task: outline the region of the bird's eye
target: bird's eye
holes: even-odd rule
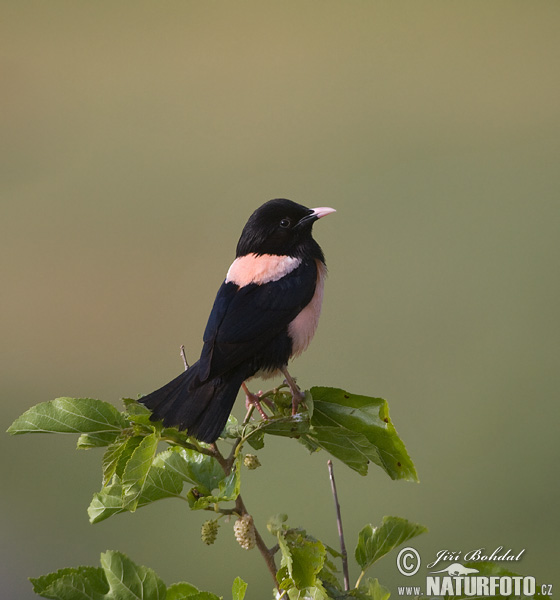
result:
[[[289,228],[291,224],[291,223],[290,219],[286,218],[283,218],[280,222],[280,227],[285,228]]]

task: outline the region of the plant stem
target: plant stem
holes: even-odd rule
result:
[[[188,370],[189,366],[186,356],[185,349],[184,345],[181,345],[180,348],[180,354],[182,358],[185,370],[185,371]]]
[[[340,542],[341,551],[344,582],[344,587],[345,591],[349,591],[350,587],[348,560],[344,537],[343,530],[340,506],[337,493],[332,461],[328,460],[327,462],[332,492],[335,504],[338,531]]]
[[[361,581],[365,574],[365,571],[362,571],[356,582],[355,588],[358,588],[361,582]]]
[[[267,547],[257,528],[253,523],[256,545],[263,558],[272,577],[276,588],[278,585],[276,576],[277,572],[276,565],[274,559],[275,551]],[[227,460],[220,452],[216,444],[211,445],[215,452],[214,456],[222,467],[226,475],[230,473],[237,454],[236,449],[243,442],[239,439],[235,445],[229,458]],[[235,502],[235,507],[234,511],[241,516],[249,514],[242,498],[239,494]],[[243,423],[244,424],[248,423],[253,410],[252,406],[248,411]]]
[[[253,524],[255,535],[256,545],[265,561],[268,569],[273,579],[275,587],[277,588],[278,584],[276,576],[277,572],[276,565],[274,559],[274,551],[268,548],[265,543],[257,528]],[[236,510],[240,515],[249,514],[245,506],[241,495],[239,495],[236,500]]]

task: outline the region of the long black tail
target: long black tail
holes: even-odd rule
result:
[[[138,400],[152,411],[151,420],[155,421],[162,420],[165,427],[176,427],[187,430],[188,434],[204,442],[211,443],[218,438],[224,427],[231,411],[241,384],[247,376],[245,373],[233,371],[224,376],[200,383],[198,376],[200,363],[196,362],[177,377],[159,389]]]

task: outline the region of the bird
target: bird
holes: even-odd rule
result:
[[[165,427],[175,427],[202,442],[214,443],[223,431],[240,389],[245,391],[247,403],[255,405],[265,419],[258,395],[249,392],[246,382],[255,376],[266,378],[283,373],[292,395],[292,415],[296,413],[303,395],[287,369],[288,361],[305,351],[315,333],[320,315],[327,269],[322,249],[312,236],[312,227],[317,220],[336,211],[329,207],[308,208],[284,197],[267,201],[253,212],[243,229],[237,245],[235,257],[217,293],[203,336],[203,346],[199,359],[169,383],[138,400],[151,411],[151,421],[161,421]]]

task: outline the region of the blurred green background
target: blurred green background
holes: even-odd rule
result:
[[[273,197],[287,197],[309,206],[334,206],[338,212],[314,227],[330,269],[321,324],[312,347],[291,368],[302,386],[329,385],[388,399],[393,419],[419,471],[420,485],[392,481],[375,466],[366,479],[335,463],[348,546],[353,551],[360,527],[390,513],[428,525],[430,533],[413,542],[427,563],[438,550],[527,549],[516,570],[548,584],[558,566],[558,469],[560,158],[560,4],[556,2],[335,2],[331,1],[237,2],[44,2],[19,0],[2,2],[0,75],[2,371],[2,430],[31,405],[63,395],[97,397],[120,405],[119,398],[149,392],[181,371],[180,343],[194,361],[214,295],[230,263],[243,224],[256,206]],[[223,525],[217,546],[207,547],[198,539],[203,516],[170,499],[91,527],[85,509],[100,484],[100,451],[74,451],[75,437],[1,436],[2,597],[33,598],[27,578],[78,564],[98,564],[100,551],[115,549],[156,570],[168,584],[182,579],[226,597],[237,574],[249,582],[248,598],[270,598],[270,580],[259,555],[241,550]],[[274,513],[287,512],[292,523],[337,546],[336,525],[324,453],[310,456],[298,444],[272,438],[261,454],[262,469],[244,474],[244,498],[260,527]],[[390,556],[371,572],[394,591],[407,583]]]

